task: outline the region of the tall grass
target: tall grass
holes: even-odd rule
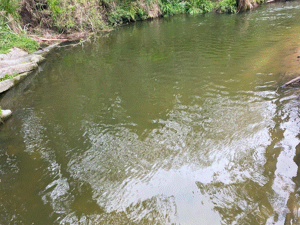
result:
[[[10,14],[14,16],[14,17],[18,17],[20,15],[17,12],[18,7],[19,9],[20,3],[18,0],[0,0],[0,11],[5,12],[5,14]]]
[[[59,32],[63,32],[84,31],[91,31],[95,32],[107,28],[107,26],[103,18],[103,13],[102,1],[98,0],[47,0],[47,7],[40,9],[33,9],[38,11],[42,18],[41,21],[46,21],[47,24],[51,24],[52,28],[56,28]],[[49,16],[49,10],[51,10],[50,17]]]
[[[20,48],[29,52],[33,52],[37,50],[39,48],[39,44],[34,40],[29,38],[26,34],[17,34],[10,30],[9,28],[3,27],[0,24],[0,53],[8,53],[9,51],[12,47],[16,47]]]
[[[16,24],[16,26],[21,27],[17,22],[19,18],[19,15],[17,9],[19,6],[18,1],[14,0],[1,0],[0,3],[0,53],[7,53],[11,47],[18,47],[29,52],[32,52],[38,49],[39,45],[36,41],[29,38],[26,34],[24,30],[20,29],[21,32],[19,34],[14,32],[11,27],[10,24]]]

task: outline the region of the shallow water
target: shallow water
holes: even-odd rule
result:
[[[1,97],[0,106],[14,110],[14,116],[0,127],[0,224],[282,224],[297,223],[299,178],[297,174],[299,160],[295,156],[300,153],[299,136],[299,94],[297,89],[276,90],[284,70],[281,59],[290,51],[294,51],[299,43],[300,19],[300,2],[266,5],[250,12],[237,15],[220,15],[212,14],[196,16],[181,15],[170,18],[153,20],[122,27],[90,43],[75,47],[64,47],[52,53],[37,73]]]

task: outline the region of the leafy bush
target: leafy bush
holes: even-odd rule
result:
[[[144,20],[148,18],[149,18],[149,17],[145,9],[136,5],[137,4],[131,4],[131,6],[129,10],[130,15],[132,20],[136,21],[137,20]]]
[[[160,0],[159,4],[162,12],[163,16],[169,16],[177,14],[180,14],[185,12],[185,6],[186,2],[183,2],[179,0]]]
[[[108,17],[109,23],[112,25],[116,25],[131,22],[129,21],[144,20],[148,18],[150,18],[149,17],[145,9],[143,8],[136,2],[134,2],[128,1],[124,3],[120,3],[119,7],[111,11]]]
[[[222,0],[218,3],[217,7],[218,11],[222,12],[223,13],[236,13],[237,9],[236,2],[235,0]]]
[[[108,18],[109,22],[113,25],[119,25],[130,21],[131,17],[130,12],[124,10],[120,8],[117,8],[115,11],[111,12]]]
[[[206,13],[212,11],[213,7],[213,3],[211,1],[207,0],[192,0],[188,1],[172,0],[161,0],[160,5],[162,11],[164,16],[166,16],[183,13],[187,12],[188,13],[193,15],[195,14]]]
[[[207,0],[192,0],[186,4],[186,11],[190,14],[197,14],[211,12],[213,8],[213,3],[211,1]]]

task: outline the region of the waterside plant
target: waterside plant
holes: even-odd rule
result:
[[[105,29],[111,26],[127,23],[132,21],[143,20],[150,18],[161,16],[169,16],[184,13],[195,14],[211,12],[214,8],[221,9],[216,11],[231,13],[235,13],[237,8],[235,0],[223,0],[215,2],[211,0],[88,0],[11,0],[1,0],[0,11],[4,11],[10,14],[13,12],[19,12],[13,17],[17,18],[20,15],[19,19],[23,26],[30,30],[33,28],[38,27],[45,29],[53,29],[59,32],[67,33],[77,31],[97,31]]]
[[[235,0],[222,0],[217,3],[216,8],[220,13],[236,13],[237,11],[237,5]]]
[[[170,16],[177,14],[187,13],[192,15],[206,13],[214,11],[221,13],[235,13],[250,8],[255,4],[261,4],[265,0],[169,0],[0,0],[0,53],[6,52],[13,46],[19,47],[28,51],[35,51],[38,47],[37,42],[31,41],[26,34],[27,33],[42,35],[44,32],[49,33],[53,32],[57,34],[70,34],[78,32],[96,32],[107,29],[113,26],[120,25],[139,20],[163,16],[163,17]]]

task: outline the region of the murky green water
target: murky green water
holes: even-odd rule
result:
[[[139,23],[118,29],[92,43],[72,48],[66,47],[55,51],[42,67],[42,71],[2,96],[0,106],[14,110],[14,116],[0,127],[0,224],[235,224],[282,224],[299,223],[298,210],[300,178],[297,174],[299,160],[296,156],[300,150],[299,139],[300,127],[298,89],[292,89],[275,92],[283,71],[282,58],[299,44],[300,32],[300,2],[292,2],[284,4],[266,5],[250,13],[235,15],[178,16]]]

